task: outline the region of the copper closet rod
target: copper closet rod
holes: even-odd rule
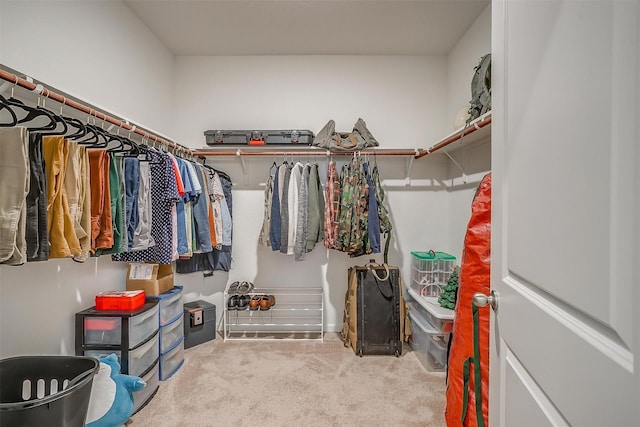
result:
[[[112,117],[84,104],[75,101],[48,89],[42,85],[39,85],[19,77],[12,73],[0,69],[0,78],[19,86],[40,94],[45,97],[52,99],[64,105],[68,106],[104,121],[108,122],[146,138],[193,156],[193,151],[185,147],[166,140],[154,134],[150,133],[119,119]]]

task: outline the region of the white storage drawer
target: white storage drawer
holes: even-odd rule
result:
[[[135,349],[126,352],[127,361],[122,361],[122,352],[118,350],[97,349],[93,350],[84,350],[84,355],[98,358],[106,356],[114,352],[118,357],[119,362],[122,368],[122,372],[135,376],[139,376],[145,372],[159,357],[159,334],[156,334],[152,339]]]
[[[184,339],[181,339],[174,347],[164,354],[160,355],[160,380],[164,381],[168,379],[179,370],[182,365],[184,361]]]
[[[159,337],[157,334],[153,339],[136,349],[129,352],[129,375],[139,376],[145,372],[158,358],[159,354]]]
[[[450,333],[453,329],[453,323],[454,311],[441,307],[437,301],[437,297],[425,297],[421,302],[415,301],[415,300],[409,303],[411,310],[419,312],[422,317],[425,318],[428,323],[441,333]]]
[[[183,307],[182,296],[183,286],[176,286],[168,292],[155,296],[148,296],[147,299],[155,299],[159,301],[159,322],[160,326],[163,326],[173,322],[180,315],[183,313]]]
[[[157,361],[152,369],[146,374],[141,378],[145,381],[146,385],[143,389],[133,392],[134,408],[134,413],[138,411],[148,402],[158,389],[159,385],[159,361]]]
[[[410,310],[409,315],[411,320],[412,334],[410,340],[410,345],[423,366],[429,371],[435,372],[444,371],[447,364],[447,347],[450,334],[444,334],[437,330],[432,326],[418,313]]]
[[[163,354],[169,350],[174,347],[177,342],[184,337],[183,316],[181,315],[175,320],[171,323],[167,325],[160,327],[160,353]]]
[[[127,348],[133,348],[147,339],[157,331],[158,327],[157,321],[159,308],[157,304],[150,308],[145,305],[146,310],[138,314],[128,317],[112,315],[111,312],[105,312],[105,316],[84,316],[83,325],[84,345],[120,345],[124,344],[126,340],[123,334],[128,334],[129,343]],[[123,322],[128,321],[128,326],[124,326]],[[101,314],[93,310],[93,314]]]

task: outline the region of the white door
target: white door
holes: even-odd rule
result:
[[[498,292],[499,307],[491,319],[490,426],[522,427],[556,425],[611,427],[640,426],[640,189],[640,3],[636,1],[551,0],[493,1],[493,88],[492,163],[493,176],[492,209],[492,289]]]

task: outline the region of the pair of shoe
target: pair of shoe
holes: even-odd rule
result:
[[[253,283],[246,281],[241,282],[237,281],[229,285],[227,290],[227,294],[232,295],[244,295],[248,294],[252,292],[254,287]]]
[[[227,305],[227,310],[244,310],[249,307],[250,297],[247,295],[233,295],[228,298]]]
[[[258,310],[266,311],[270,309],[276,303],[275,296],[271,295],[254,295],[249,302],[249,310],[253,311]]]

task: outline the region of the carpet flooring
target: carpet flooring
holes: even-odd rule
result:
[[[400,426],[444,427],[445,389],[445,374],[426,371],[408,345],[401,357],[387,356],[356,356],[351,349],[343,346],[337,334],[326,334],[323,342],[242,341],[224,342],[219,335],[215,340],[184,350],[185,364],[172,378],[162,383],[154,398],[127,422],[127,427],[200,426],[254,426],[269,427],[306,426]]]

